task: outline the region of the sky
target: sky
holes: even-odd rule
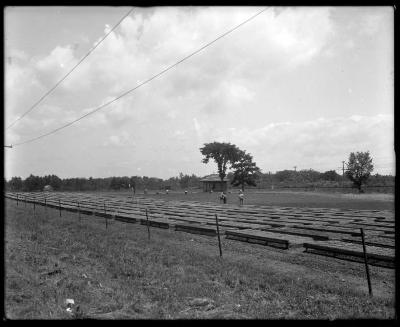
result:
[[[55,174],[61,178],[79,177],[146,176],[166,179],[182,173],[202,176],[217,172],[216,163],[203,164],[199,148],[210,142],[230,142],[251,154],[263,173],[289,169],[335,170],[341,174],[342,161],[347,161],[351,152],[370,151],[375,167],[373,173],[395,175],[394,128],[394,17],[393,7],[271,7],[250,21],[175,67],[93,114],[66,128],[30,143],[4,149],[5,178]],[[263,9],[265,7],[159,7],[135,8],[109,36],[53,91],[37,106],[10,128],[6,128],[23,114],[75,66],[132,7],[48,7],[4,7],[4,95],[4,127],[5,145],[17,144],[49,132],[82,116],[133,88],[210,42]]]

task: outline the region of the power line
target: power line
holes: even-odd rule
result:
[[[38,104],[64,81],[90,54],[106,39],[108,35],[116,29],[122,22],[133,10],[133,7],[132,9],[128,11],[128,13],[123,16],[120,20],[102,39],[83,57],[80,60],[65,76],[61,79],[48,91],[32,106],[23,114],[7,127],[6,130],[10,128],[11,127],[25,116],[35,108]]]
[[[13,147],[25,144],[30,143],[37,140],[55,133],[65,128],[94,113],[118,100],[131,92],[144,85],[168,71],[179,64],[200,52],[220,39],[231,33],[243,25],[256,17],[268,9],[268,7],[262,10],[256,14],[252,16],[233,28],[224,33],[212,41],[208,43],[192,53],[153,76],[135,87],[125,92],[113,99],[80,117],[72,121],[49,132],[23,142],[17,143]]]

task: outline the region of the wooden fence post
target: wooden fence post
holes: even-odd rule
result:
[[[78,213],[79,223],[81,220],[80,205],[79,201],[78,200]]]
[[[18,207],[19,197],[18,192],[17,194],[17,205]]]
[[[149,241],[150,239],[150,232],[149,223],[148,216],[148,212],[147,207],[145,210],[146,214],[147,224],[148,236]]]
[[[215,214],[216,222],[217,231],[218,241],[219,247],[220,257],[222,257],[221,241],[220,240],[219,226],[217,214]]]
[[[25,197],[25,208],[26,206],[27,200],[25,195]]]
[[[59,215],[61,218],[61,207],[60,198],[59,201]]]
[[[106,230],[108,227],[108,223],[106,215],[106,210],[105,201],[103,201],[104,209],[105,218]]]
[[[367,278],[369,293],[372,297],[373,296],[371,282],[370,278],[369,269],[367,258],[367,254],[366,250],[364,234],[363,228],[360,228],[362,240],[363,249],[365,265]]]

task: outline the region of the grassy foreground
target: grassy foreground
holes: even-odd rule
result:
[[[103,219],[84,215],[79,222],[77,214],[63,211],[61,219],[57,210],[37,206],[34,217],[32,204],[18,204],[7,199],[5,213],[5,305],[6,317],[10,319],[60,319],[83,318],[106,319],[191,319],[195,318],[264,319],[344,319],[365,318],[394,319],[394,270],[370,266],[374,297],[369,297],[363,265],[305,253],[300,249],[291,252],[222,239],[223,247],[223,258],[219,257],[217,239],[170,230],[150,229],[152,240],[148,241],[147,226],[110,221],[107,230]],[[75,303],[72,314],[66,311],[65,299],[73,299]]]

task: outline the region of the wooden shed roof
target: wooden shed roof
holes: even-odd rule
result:
[[[219,175],[217,174],[212,174],[207,176],[206,176],[201,179],[200,181],[203,182],[219,182],[221,181]],[[224,182],[228,181],[227,177],[225,175],[225,178],[223,180]]]

